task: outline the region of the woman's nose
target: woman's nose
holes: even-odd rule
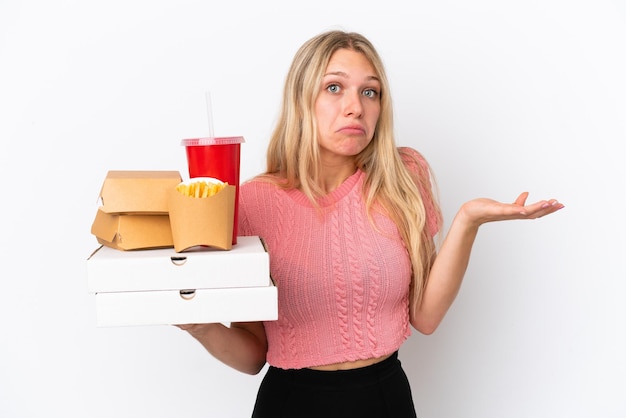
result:
[[[350,93],[345,95],[344,111],[344,115],[347,116],[357,117],[357,118],[362,116],[363,107],[361,102],[361,98],[360,94],[356,93]]]

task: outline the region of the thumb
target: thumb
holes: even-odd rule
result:
[[[529,194],[529,192],[522,192],[517,198],[514,203],[517,205],[524,206]]]

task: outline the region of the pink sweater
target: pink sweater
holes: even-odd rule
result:
[[[239,235],[259,235],[266,243],[270,257],[270,271],[278,289],[278,320],[264,322],[269,346],[266,360],[273,366],[286,369],[307,367],[383,356],[395,352],[410,334],[408,307],[411,269],[409,257],[395,224],[385,217],[376,214],[374,218],[380,231],[375,229],[368,219],[361,193],[365,173],[359,170],[320,202],[327,211],[323,219],[300,190],[282,190],[271,183],[253,179],[240,185]],[[429,225],[436,228],[431,222],[436,218],[433,213],[429,218]],[[424,167],[408,167],[423,173]],[[426,208],[433,208],[429,201]]]

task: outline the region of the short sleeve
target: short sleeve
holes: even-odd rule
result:
[[[399,147],[398,150],[404,163],[417,185],[423,201],[426,212],[426,224],[431,236],[435,236],[442,227],[442,215],[435,195],[433,191],[433,186],[430,167],[425,158],[415,149],[408,147]]]

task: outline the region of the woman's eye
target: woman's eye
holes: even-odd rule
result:
[[[340,88],[337,84],[332,84],[327,87],[327,90],[332,93],[336,93],[339,92]]]
[[[378,94],[378,92],[376,90],[372,89],[368,89],[364,91],[363,94],[364,95],[369,98],[375,98]]]

